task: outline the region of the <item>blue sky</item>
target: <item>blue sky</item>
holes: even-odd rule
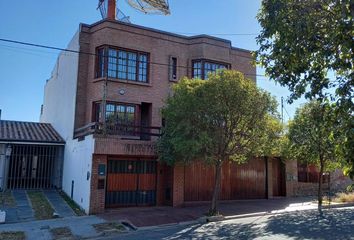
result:
[[[182,34],[209,34],[231,40],[233,46],[253,50],[257,49],[255,35],[245,35],[239,36],[231,34],[259,34],[260,28],[255,18],[260,6],[260,0],[179,0],[169,0],[172,14],[168,16],[145,15],[127,6],[124,0],[119,0],[118,4],[126,15],[130,16],[132,23],[145,26]],[[22,0],[13,0],[9,1],[0,1],[0,38],[10,39],[65,48],[71,38],[77,30],[80,22],[91,24],[101,19],[100,13],[96,9],[98,0],[63,0],[59,1],[37,0],[26,1]],[[50,76],[58,55],[58,51],[22,46],[8,43],[0,42],[0,109],[2,109],[2,119],[30,121],[38,121],[43,97],[43,90],[45,82]],[[258,77],[258,85],[269,91],[280,101],[281,95],[285,98],[289,95],[288,91],[264,77]],[[291,117],[301,101],[290,105],[284,105]],[[263,74],[262,69],[258,69],[258,74]],[[288,120],[288,115],[284,113],[285,120]]]

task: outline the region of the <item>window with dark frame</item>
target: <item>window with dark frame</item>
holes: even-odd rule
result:
[[[177,58],[175,57],[170,57],[169,70],[169,75],[170,75],[169,77],[170,81],[176,81],[177,79]]]
[[[148,82],[148,66],[149,68],[148,59],[148,53],[129,51],[117,48],[107,47],[102,47],[97,50],[97,64],[96,77],[106,77],[106,72],[109,78],[121,79],[131,81],[146,83]]]
[[[192,63],[192,78],[207,79],[208,79],[208,74],[210,73],[214,73],[219,69],[229,69],[230,67],[230,65],[228,64],[215,62],[207,60],[193,60]]]
[[[135,125],[136,107],[137,106],[118,103],[107,103],[106,106],[105,117],[106,123],[114,125],[114,124],[131,125]],[[96,122],[100,122],[101,116],[101,104],[102,103],[98,102],[94,103],[94,107],[95,111],[94,114],[95,118],[94,121]]]

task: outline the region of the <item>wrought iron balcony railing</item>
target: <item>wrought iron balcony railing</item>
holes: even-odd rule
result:
[[[103,123],[94,122],[88,124],[83,127],[76,129],[74,133],[74,138],[78,138],[93,134],[106,135],[112,135],[119,136],[136,139],[143,140],[150,140],[152,136],[155,137],[161,137],[161,127],[145,126],[132,125],[118,124],[108,124],[104,125]]]

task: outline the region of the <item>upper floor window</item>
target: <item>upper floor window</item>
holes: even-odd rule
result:
[[[172,81],[176,81],[177,79],[177,57],[170,56],[172,57],[170,57],[169,70],[169,80]]]
[[[131,105],[116,103],[110,102],[106,104],[105,115],[105,121],[109,124],[115,125],[116,124],[131,125],[135,125],[136,121],[136,107],[135,105]],[[94,115],[93,120],[96,122],[100,122],[101,114],[101,104],[100,102],[96,102],[95,104],[94,102]]]
[[[192,69],[193,67],[192,73],[192,77],[194,78],[207,79],[209,73],[214,73],[219,69],[227,69],[231,66],[228,64],[215,62],[207,60],[196,60],[192,61]]]
[[[148,81],[148,53],[139,52],[135,51],[129,51],[121,49],[109,47],[102,47],[97,50],[97,66],[96,77],[105,77],[108,75],[109,78],[113,78],[126,80],[147,83]]]

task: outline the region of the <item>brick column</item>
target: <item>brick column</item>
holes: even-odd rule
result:
[[[164,176],[165,174],[163,164],[162,164],[158,162],[157,165],[157,182],[156,187],[157,185],[156,192],[156,205],[159,206],[163,205],[164,201]]]
[[[107,175],[107,155],[93,155],[92,167],[91,176],[91,183],[90,204],[90,209],[89,213],[91,214],[95,214],[104,212],[105,208],[105,198]],[[106,166],[106,172],[105,176],[99,176],[98,169],[99,164],[105,164]],[[98,189],[98,181],[100,180],[104,180],[105,182],[104,186],[105,185],[103,189]]]
[[[295,160],[289,160],[288,162],[287,160],[285,164],[286,168],[286,195],[287,197],[291,197],[296,196],[296,194],[297,190],[296,190],[298,181],[297,176],[298,172],[297,167],[297,161]]]
[[[272,163],[273,159],[269,157],[268,156],[266,160],[267,162],[267,174],[268,190],[267,195],[269,199],[273,198],[273,174]]]
[[[174,166],[173,171],[173,204],[172,202],[173,207],[179,206],[183,205],[184,201],[184,165],[180,164]]]

